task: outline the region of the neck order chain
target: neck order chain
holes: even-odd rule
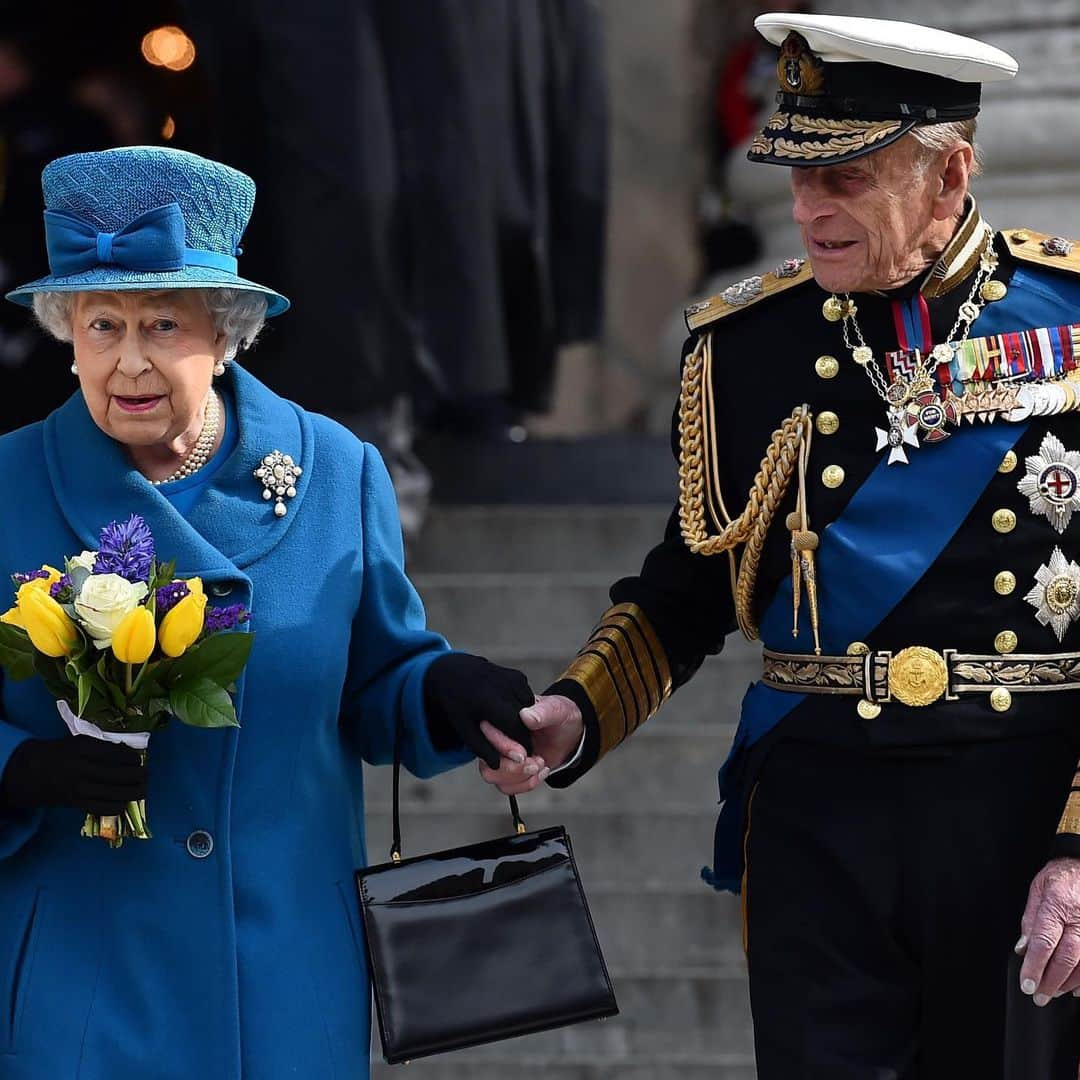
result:
[[[218,435],[221,417],[221,407],[216,393],[211,389],[206,405],[202,429],[195,444],[176,470],[166,478],[152,481],[153,486],[161,486],[188,477],[202,468],[210,458]]]
[[[914,355],[914,369],[909,378],[898,377],[891,383],[864,337],[856,318],[857,306],[848,293],[841,298],[832,295],[823,308],[826,318],[842,320],[843,339],[853,358],[865,371],[879,397],[887,404],[888,431],[876,427],[877,450],[890,449],[889,464],[907,463],[905,447],[919,447],[918,432],[922,432],[927,441],[939,441],[948,436],[944,424],[957,422],[948,400],[943,401],[937,392],[925,359],[916,351]],[[986,302],[1004,295],[1003,285],[990,279],[999,262],[992,246],[993,232],[987,227],[978,266],[968,298],[960,305],[957,319],[945,342],[934,346],[929,357],[937,364],[945,364],[951,361],[957,347],[967,339],[971,328]]]

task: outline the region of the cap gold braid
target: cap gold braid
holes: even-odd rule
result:
[[[809,438],[812,418],[806,405],[798,406],[774,433],[749,493],[747,505],[737,519],[732,520],[725,507],[714,472],[718,460],[715,425],[703,420],[703,399],[711,381],[712,334],[703,334],[684,367],[679,406],[680,461],[679,466],[679,501],[681,533],[691,552],[707,556],[727,552],[734,562],[734,548],[745,545],[733,583],[735,611],[740,628],[749,641],[759,638],[753,610],[753,595],[767,532],[798,468],[802,443]],[[709,536],[705,510],[708,465],[707,457],[712,460],[714,476],[708,494],[725,522],[719,533]],[[704,410],[711,410],[711,400],[704,405]]]

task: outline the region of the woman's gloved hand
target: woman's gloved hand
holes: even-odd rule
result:
[[[535,697],[525,676],[517,670],[498,666],[481,657],[463,653],[448,653],[433,662],[425,675],[424,698],[429,730],[434,744],[442,750],[460,741],[493,769],[497,769],[503,754],[524,765],[532,751],[531,734],[519,716],[521,710],[533,704]],[[492,744],[491,737],[499,743],[499,748]],[[543,766],[539,763],[534,771],[538,772]]]
[[[17,809],[31,809],[43,807],[73,807],[95,815],[114,815],[122,812],[127,803],[145,798],[147,789],[147,769],[139,752],[128,747],[80,735],[47,740],[29,739],[19,744],[11,755],[0,779],[0,798],[5,806]]]

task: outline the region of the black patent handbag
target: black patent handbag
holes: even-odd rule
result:
[[[617,1003],[576,866],[569,837],[563,826],[526,832],[514,797],[510,801],[516,833],[508,837],[402,860],[399,798],[401,731],[399,723],[395,748],[393,788],[393,844],[390,862],[357,871],[356,879],[384,1058],[391,1064],[618,1014]]]

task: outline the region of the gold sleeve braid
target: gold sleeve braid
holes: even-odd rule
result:
[[[571,679],[581,686],[595,710],[600,730],[600,757],[611,751],[654,715],[673,690],[668,660],[652,626],[642,610],[635,604],[620,604],[608,610],[562,678]]]
[[[732,566],[732,585],[736,615],[740,629],[749,641],[758,639],[758,629],[753,610],[754,589],[766,536],[794,475],[799,472],[800,488],[804,487],[806,454],[812,431],[812,417],[806,405],[799,406],[773,434],[741,515],[733,520],[727,512],[719,484],[719,464],[712,378],[712,334],[704,333],[684,366],[679,405],[680,460],[679,467],[679,498],[681,531],[685,542],[692,552],[707,556],[727,552]],[[719,533],[709,536],[706,515],[706,501],[715,522],[723,524]],[[736,573],[735,548],[745,545]]]
[[[1071,792],[1057,830],[1058,835],[1071,835],[1080,834],[1080,771],[1078,771],[1073,779]]]

